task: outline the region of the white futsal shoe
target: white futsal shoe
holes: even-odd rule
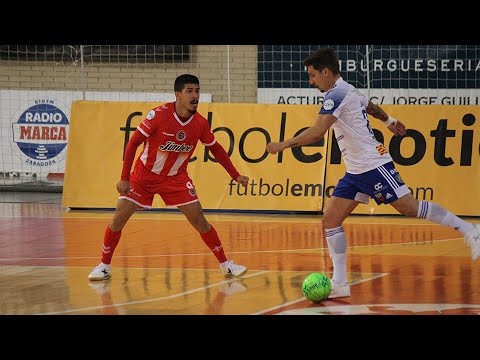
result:
[[[227,261],[221,264],[220,263],[220,267],[226,277],[239,277],[246,273],[248,269],[244,266],[235,264],[232,260],[227,260]]]
[[[95,281],[107,280],[111,278],[111,272],[110,265],[109,265],[101,263],[99,265],[94,268],[88,276],[89,281],[90,280]]]

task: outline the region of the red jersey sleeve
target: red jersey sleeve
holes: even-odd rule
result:
[[[207,148],[211,151],[211,152],[217,161],[224,167],[231,177],[235,182],[240,175],[240,174],[236,169],[227,153],[220,143],[216,142],[211,146]]]
[[[206,119],[202,117],[202,132],[200,138],[200,140],[204,146],[209,146],[213,145],[216,141],[215,137],[211,129],[210,125]]]
[[[144,119],[137,128],[137,130],[141,132],[145,137],[148,137],[154,133],[157,127],[160,120],[160,113],[159,108],[154,109],[150,110]]]
[[[128,142],[125,150],[122,171],[121,176],[121,180],[125,181],[129,181],[131,168],[134,160],[137,148],[145,141],[146,137],[137,129],[133,135]]]

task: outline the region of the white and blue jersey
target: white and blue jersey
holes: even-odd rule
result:
[[[366,172],[384,164],[392,161],[391,156],[382,144],[376,140],[372,129],[368,120],[366,109],[369,100],[363,95],[352,85],[346,82],[340,77],[336,82],[333,88],[326,92],[324,102],[319,114],[330,114],[338,119],[332,125],[335,132],[336,139],[344,160],[346,168],[348,173],[359,174]]]
[[[352,85],[346,82],[340,77],[336,82],[333,88],[326,92],[320,114],[331,114],[337,119],[332,126],[335,132],[335,136],[345,164],[347,173],[339,182],[332,195],[367,203],[371,196],[378,203],[390,203],[407,194],[409,190],[394,167],[392,158],[383,144],[376,140],[368,119],[366,109],[368,105],[368,99],[363,95]]]

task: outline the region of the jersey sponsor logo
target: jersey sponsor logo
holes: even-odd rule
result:
[[[148,114],[146,115],[146,119],[149,120],[153,119],[155,115],[155,111],[154,110],[150,110]]]
[[[176,152],[184,152],[188,153],[189,152],[193,149],[193,145],[182,144],[178,144],[173,141],[167,141],[167,143],[163,145],[159,146],[159,150],[163,151]]]
[[[334,101],[332,99],[328,99],[326,100],[325,100],[323,104],[323,108],[326,110],[331,110],[334,106]]]
[[[170,136],[172,137],[175,135],[170,133],[164,132],[161,133],[166,136]]]

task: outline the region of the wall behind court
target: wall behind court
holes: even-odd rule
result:
[[[190,59],[182,62],[162,63],[140,63],[136,64],[116,62],[114,59],[107,63],[96,63],[82,64],[78,61],[72,61],[67,55],[60,61],[0,61],[0,88],[14,90],[70,90],[107,91],[127,91],[173,93],[173,84],[176,77],[183,73],[192,73],[200,78],[201,92],[212,93],[212,102],[257,103],[257,45],[192,45]]]

